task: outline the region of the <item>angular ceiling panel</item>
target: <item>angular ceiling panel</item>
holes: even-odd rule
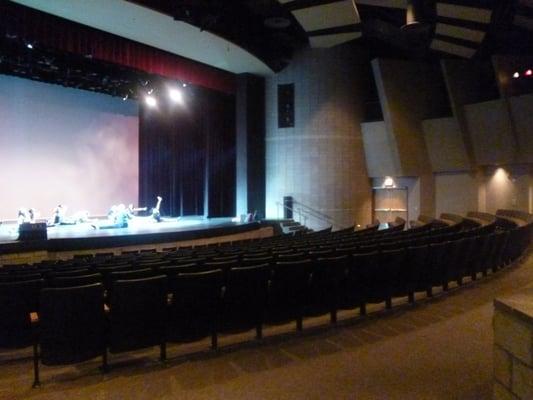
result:
[[[491,20],[492,10],[490,9],[462,6],[446,3],[437,3],[437,15],[439,16],[458,19],[482,23],[489,24]]]
[[[441,40],[436,39],[431,42],[431,49],[451,54],[466,58],[470,58],[473,57],[477,50],[467,47]]]
[[[354,24],[360,22],[359,16],[353,2],[349,0],[342,1],[294,10],[292,12],[295,17],[300,24],[307,32]]]
[[[393,8],[406,9],[407,7],[407,0],[356,0],[356,5],[365,5],[381,7]]]
[[[311,47],[316,48],[326,48],[335,46],[357,38],[361,37],[361,32],[350,32],[348,33],[344,33],[325,35],[316,36],[312,36],[309,38]]]
[[[466,28],[458,26],[441,23],[437,23],[436,28],[436,33],[440,35],[466,40],[479,43],[482,42],[485,36],[485,32]]]

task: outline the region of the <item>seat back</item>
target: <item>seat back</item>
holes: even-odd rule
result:
[[[10,348],[23,347],[30,345],[32,342],[32,334],[30,313],[39,311],[39,297],[40,291],[44,286],[44,279],[13,282],[0,283],[0,347]]]
[[[97,273],[93,274],[84,275],[76,276],[56,277],[48,280],[48,287],[63,288],[76,286],[80,286],[91,285],[97,283],[101,283],[103,280],[102,274]]]
[[[254,266],[234,268],[229,271],[227,277],[227,283],[224,301],[224,314],[225,322],[231,324],[238,321],[239,323],[244,322],[248,324],[255,325],[258,321],[262,321],[266,305],[270,272],[270,268],[268,264],[263,264]]]
[[[38,280],[42,278],[42,275],[39,273],[26,273],[22,274],[14,273],[8,273],[4,274],[0,274],[0,283],[11,283],[25,281],[33,281]]]
[[[63,288],[47,288],[42,290],[40,300],[40,311],[39,315],[40,329],[39,341],[41,350],[41,360],[44,365],[59,365],[76,363],[91,359],[103,354],[105,347],[105,326],[104,303],[103,299],[104,289],[101,283],[91,285]]]
[[[160,275],[155,277],[127,280],[118,280],[113,283],[113,289],[110,295],[110,326],[109,345],[110,351],[114,353],[138,349],[163,344],[165,339],[167,320],[167,276]]]
[[[126,271],[121,271],[113,272],[107,275],[104,280],[104,285],[107,290],[113,290],[113,285],[115,281],[122,280],[130,280],[147,278],[152,277],[159,274],[153,270],[149,268],[145,268],[143,269],[138,269]]]
[[[169,319],[170,325],[169,336],[169,340],[179,340],[202,337],[209,334],[220,309],[222,299],[224,283],[224,272],[220,269],[193,273],[183,273],[169,278],[169,290],[172,295],[172,302],[169,311]]]

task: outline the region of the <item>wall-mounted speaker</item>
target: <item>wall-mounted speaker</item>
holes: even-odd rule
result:
[[[19,240],[22,241],[47,240],[47,227],[46,223],[24,223],[19,226]]]
[[[294,127],[294,84],[279,84],[278,87],[278,128],[283,128]]]

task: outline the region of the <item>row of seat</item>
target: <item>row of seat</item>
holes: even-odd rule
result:
[[[397,235],[401,240],[367,246],[369,240],[348,232],[320,234],[299,238],[274,238],[270,240],[241,243],[237,246],[172,249],[164,253],[128,254],[87,259],[78,257],[73,264],[44,264],[7,272],[6,276],[21,278],[13,282],[0,283],[0,313],[0,330],[5,341],[1,346],[32,342],[32,331],[28,313],[39,312],[39,327],[35,342],[35,380],[38,384],[39,350],[43,365],[54,365],[79,361],[103,355],[103,366],[107,367],[107,351],[118,352],[159,344],[161,348],[161,358],[165,357],[166,342],[210,334],[215,348],[219,329],[230,330],[255,327],[260,338],[263,323],[294,319],[301,330],[304,315],[329,312],[334,323],[338,309],[358,308],[363,315],[367,303],[383,302],[390,308],[393,296],[407,296],[414,302],[414,292],[424,291],[431,296],[433,286],[442,286],[446,291],[451,280],[460,284],[465,276],[476,278],[518,257],[529,245],[531,225],[509,231],[492,232],[481,228],[460,232],[438,233],[428,231],[422,236],[426,241],[419,245],[416,233]],[[79,319],[74,316],[87,314],[86,304],[93,304],[93,319]],[[46,279],[23,279],[36,272]],[[94,319],[98,330],[85,326]]]

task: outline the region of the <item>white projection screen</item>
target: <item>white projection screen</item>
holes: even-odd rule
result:
[[[139,162],[138,107],[136,101],[124,101],[115,97],[7,76],[0,76],[0,220],[15,219],[19,207],[38,209],[41,218],[48,218],[56,205],[61,204],[68,206],[67,216],[81,210],[88,210],[91,215],[104,215],[112,204],[123,203],[138,203]]]

